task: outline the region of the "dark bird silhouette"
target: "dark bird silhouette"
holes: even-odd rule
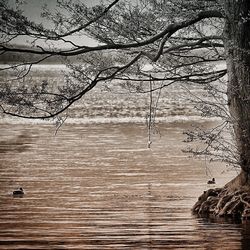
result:
[[[18,197],[20,197],[24,195],[24,191],[22,187],[21,187],[17,190],[13,191],[13,196]]]
[[[209,184],[215,184],[215,178],[212,178],[212,180],[210,180],[206,183]]]

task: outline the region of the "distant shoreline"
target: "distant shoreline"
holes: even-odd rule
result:
[[[127,124],[125,123],[137,124],[135,123],[141,124],[145,123],[145,118],[141,117],[120,117],[112,118],[98,117],[94,118],[92,117],[90,118],[86,117],[84,118],[70,118],[66,119],[65,124],[86,124],[84,125],[91,124]],[[156,120],[156,124],[178,123],[193,122],[197,123],[210,122],[215,122],[220,120],[217,118],[206,118],[199,116],[172,115],[174,116],[162,117],[158,117]],[[0,118],[0,124],[14,124],[12,125],[19,124],[46,124],[44,125],[54,124],[55,120],[48,120],[28,119],[24,119],[12,117],[4,117]]]

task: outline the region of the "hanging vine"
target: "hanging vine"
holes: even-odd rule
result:
[[[148,128],[148,148],[152,147],[151,146],[152,141],[151,139],[153,123],[154,118],[153,115],[154,111],[153,110],[153,100],[152,83],[152,78],[150,74],[149,89],[149,110],[147,126]]]
[[[153,84],[152,76],[150,74],[149,89],[149,112],[147,116],[147,120],[148,136],[148,148],[151,148],[152,140],[152,135],[157,132],[156,126],[155,123],[156,113],[161,92],[163,85],[163,83],[161,83],[155,102],[154,104],[154,100],[153,93],[155,90]]]

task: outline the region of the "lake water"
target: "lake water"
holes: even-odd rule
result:
[[[130,249],[134,250],[155,249],[250,249],[250,227],[247,223],[239,224],[228,221],[197,218],[191,214],[191,209],[200,194],[210,187],[206,184],[208,179],[216,177],[216,186],[221,187],[237,174],[233,171],[226,171],[225,166],[218,164],[211,166],[206,163],[191,158],[182,152],[185,147],[183,131],[191,127],[193,123],[208,126],[212,123],[201,119],[189,99],[190,94],[207,96],[200,86],[189,86],[188,90],[177,84],[162,90],[157,109],[158,134],[154,136],[151,150],[147,146],[148,141],[145,120],[149,111],[149,95],[130,94],[118,85],[109,92],[109,86],[101,84],[72,107],[67,115],[68,119],[55,136],[56,129],[52,124],[13,119],[1,115],[0,126],[0,249],[42,249],[117,250]],[[52,88],[57,88],[64,80],[58,65],[35,66],[30,78],[26,79],[27,85],[47,81],[52,82]],[[11,192],[20,186],[24,188],[25,194],[23,198],[14,198]],[[2,72],[0,76],[0,84],[10,77]]]
[[[184,138],[182,131],[190,127],[192,122],[181,121],[165,123],[158,126],[161,135],[155,136],[151,149],[147,149],[147,131],[144,124],[130,123],[77,124],[65,123],[54,137],[55,127],[48,124],[34,124],[26,123],[20,124],[0,123],[1,138],[0,152],[0,249],[102,249],[112,249],[116,250],[131,249],[249,249],[250,243],[249,225],[204,219],[193,216],[190,210],[200,194],[209,187],[206,183],[211,176],[206,176],[205,163],[190,158],[181,151],[186,145],[182,142]],[[218,163],[210,169],[217,182],[216,186],[221,186],[234,176],[235,172],[221,172],[226,169]],[[25,193],[24,198],[12,198],[12,191],[20,186],[24,187]]]

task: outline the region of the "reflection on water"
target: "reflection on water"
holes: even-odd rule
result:
[[[54,128],[48,125],[13,125],[1,124],[0,163],[0,249],[161,249],[248,249],[250,242],[249,225],[226,223],[198,218],[192,216],[190,209],[202,191],[208,188],[203,163],[189,158],[181,152],[183,139],[182,130],[187,127],[187,123],[164,124],[160,129],[161,135],[155,139],[152,149],[147,149],[147,141],[145,127],[139,124],[64,125],[55,138]],[[212,170],[220,187],[232,177],[234,173],[228,173],[221,175],[221,166],[215,166]],[[24,188],[25,194],[24,198],[13,198],[11,192],[19,186]]]

